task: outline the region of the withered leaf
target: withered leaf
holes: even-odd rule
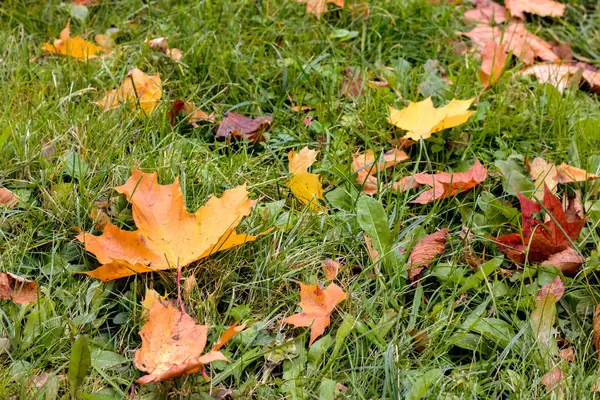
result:
[[[337,261],[329,259],[328,259],[322,262],[322,269],[324,273],[327,280],[332,280],[336,279],[338,273],[341,266],[341,264]]]
[[[150,76],[135,68],[129,71],[122,84],[119,88],[108,92],[105,97],[96,103],[106,111],[117,108],[124,104],[128,104],[134,110],[139,102],[139,106],[146,114],[150,114],[158,105],[162,95],[162,83],[159,74]]]
[[[502,73],[507,59],[507,55],[503,45],[499,44],[492,40],[486,42],[484,50],[481,55],[482,62],[482,66],[478,73],[481,81],[485,88],[494,84],[498,79]]]
[[[38,296],[38,287],[36,282],[8,272],[0,272],[0,300],[11,300],[17,304],[28,304],[37,300]]]
[[[511,15],[518,18],[525,19],[524,13],[534,14],[545,17],[547,16],[558,17],[563,16],[565,11],[565,5],[553,0],[505,0],[505,6],[510,11]]]
[[[464,15],[465,19],[485,23],[490,23],[494,22],[498,25],[507,19],[507,15],[505,7],[491,0],[476,0],[472,3],[476,4],[476,8],[471,10],[466,11]]]
[[[9,208],[13,208],[18,204],[18,200],[14,193],[13,193],[9,190],[3,187],[0,187],[0,206],[3,206]]]
[[[216,118],[215,114],[211,113],[210,114],[196,108],[194,104],[190,102],[187,102],[181,99],[178,99],[173,102],[171,109],[167,113],[169,120],[172,125],[175,125],[178,117],[182,114],[186,116],[189,123],[195,128],[199,127],[199,123],[203,122],[214,123]]]
[[[411,252],[408,261],[408,270],[409,278],[412,282],[419,275],[421,271],[430,265],[436,257],[442,253],[446,245],[449,232],[449,228],[445,228],[427,236],[418,242]]]
[[[520,75],[527,76],[535,76],[541,83],[548,83],[556,87],[561,93],[572,84],[574,78],[578,84],[581,80],[585,81],[594,92],[600,93],[600,71],[589,65],[581,62],[573,63],[566,63],[557,62],[553,63],[543,63],[537,64],[527,67],[520,71]]]
[[[227,139],[231,137],[236,138],[241,138],[249,141],[255,143],[266,141],[266,139],[263,134],[270,126],[272,122],[272,116],[263,116],[255,118],[249,118],[243,115],[233,112],[229,112],[224,117],[222,121],[216,126],[216,136],[218,137]]]
[[[81,36],[77,36],[72,38],[70,36],[70,21],[68,21],[66,27],[61,32],[59,38],[54,40],[52,44],[46,43],[41,48],[51,54],[60,54],[83,60],[96,58],[108,51],[104,48],[94,44],[81,38]]]
[[[382,161],[377,161],[374,151],[369,149],[363,153],[358,154],[353,157],[352,166],[354,171],[357,175],[356,182],[362,186],[362,192],[368,194],[376,194],[378,189],[376,175],[385,169],[389,168],[400,162],[407,160],[408,156],[405,152],[399,149],[392,149],[384,154]]]
[[[344,0],[297,0],[298,3],[306,3],[306,12],[310,14],[314,14],[319,20],[323,14],[327,11],[327,5],[330,3],[342,8],[344,7]]]

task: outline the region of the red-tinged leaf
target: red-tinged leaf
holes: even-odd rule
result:
[[[327,280],[335,280],[340,269],[341,265],[338,261],[328,259],[322,262],[322,269],[324,273]]]
[[[263,134],[270,126],[272,122],[272,116],[263,116],[255,118],[249,118],[243,115],[234,112],[230,112],[225,115],[223,119],[218,125],[216,129],[216,136],[218,137],[227,139],[231,137],[240,138],[251,141],[253,143],[257,143],[263,141],[267,141]]]
[[[0,300],[11,300],[17,304],[28,304],[37,300],[38,296],[38,287],[36,282],[24,278],[17,275],[6,272],[0,272]]]
[[[422,239],[413,249],[409,257],[409,261],[408,272],[410,280],[413,282],[420,272],[431,264],[436,257],[442,253],[446,245],[446,241],[449,231],[448,227],[429,235]]]
[[[571,247],[569,247],[564,250],[560,252],[556,253],[552,255],[545,261],[541,264],[552,265],[560,269],[563,274],[571,276],[576,274],[580,267],[585,261],[576,250]]]
[[[550,283],[543,286],[538,292],[536,296],[536,300],[541,301],[544,296],[550,295],[554,296],[554,303],[561,299],[564,293],[565,288],[563,283],[559,276],[556,276],[555,280]]]
[[[554,281],[542,287],[539,291],[536,298],[536,307],[531,314],[530,325],[536,340],[536,346],[540,357],[545,363],[547,367],[551,368],[554,358],[560,355],[557,342],[554,336],[554,325],[556,318],[556,302],[561,298],[564,293],[564,286],[558,275]]]
[[[564,375],[562,371],[559,367],[556,367],[542,377],[541,382],[546,388],[547,391],[549,392],[553,390],[565,379]]]
[[[341,93],[349,100],[353,100],[359,97],[362,92],[363,80],[360,74],[359,70],[352,67],[348,67],[344,69],[344,74],[345,78],[342,82],[341,89]]]
[[[488,24],[494,22],[497,24],[504,22],[507,18],[507,13],[505,7],[491,0],[476,0],[472,2],[476,5],[476,8],[465,12],[464,15],[465,19],[484,23]]]

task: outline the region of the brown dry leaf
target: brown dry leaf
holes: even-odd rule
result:
[[[545,61],[558,61],[559,59],[552,49],[552,45],[535,35],[529,32],[522,23],[512,22],[503,31],[497,27],[489,26],[485,24],[478,24],[470,32],[457,32],[457,34],[465,36],[471,39],[474,49],[480,53],[484,52],[486,43],[491,40],[503,45],[507,51],[512,53],[527,64],[532,64],[537,57]]]
[[[415,189],[420,188],[421,184],[415,181],[415,179],[411,176],[406,176],[408,177],[404,177],[399,180],[392,183],[392,189],[396,192],[401,193],[406,191],[410,189]]]
[[[542,265],[552,265],[560,269],[562,273],[566,275],[571,276],[575,275],[585,260],[581,257],[577,250],[576,250],[571,247],[569,247],[564,250],[560,252],[551,255],[546,261],[542,262]]]
[[[184,267],[195,261],[209,256],[214,253],[255,240],[256,236],[236,233],[236,228],[243,218],[249,214],[256,201],[249,200],[245,185],[226,190],[221,197],[211,197],[206,204],[193,213],[187,211],[178,179],[172,184],[162,185],[158,183],[157,173],[147,174],[132,168],[132,175],[125,184],[116,188],[117,192],[124,194],[132,206],[134,220],[139,230],[133,231],[124,231],[110,223],[105,228],[101,236],[95,236],[88,233],[80,233],[76,238],[85,244],[86,250],[94,254],[102,265],[98,268],[85,274],[104,281],[108,281],[135,274]]]
[[[363,79],[360,74],[359,70],[352,67],[346,67],[344,70],[344,79],[341,85],[341,93],[349,100],[353,100],[359,97],[362,93]]]
[[[324,273],[327,280],[332,280],[336,279],[338,273],[341,266],[341,264],[337,261],[329,259],[328,259],[322,262],[322,269]]]
[[[0,187],[0,206],[3,206],[7,208],[13,208],[18,204],[18,200],[16,196],[9,190],[3,187]]]
[[[102,230],[110,223],[110,219],[108,215],[103,211],[95,207],[93,207],[90,211],[90,217],[95,221],[94,228],[98,230]]]
[[[557,166],[547,161],[540,157],[535,157],[532,162],[528,164],[529,172],[531,177],[535,182],[536,191],[535,196],[539,199],[543,198],[545,184],[551,192],[555,193],[557,185],[560,183],[564,184],[576,182],[585,182],[589,180],[594,180],[600,178],[598,175],[592,174],[585,170],[571,166],[565,163]]]
[[[190,275],[184,280],[183,287],[183,292],[185,296],[189,296],[192,291],[197,287],[197,281],[195,277],[195,275]]]
[[[173,102],[171,109],[167,113],[169,120],[172,125],[176,125],[177,119],[181,114],[185,114],[189,123],[195,128],[199,127],[199,123],[202,122],[214,123],[216,118],[215,114],[211,113],[209,114],[201,110],[196,108],[194,104],[190,102],[187,102],[181,99],[178,99]]]
[[[68,21],[66,26],[60,33],[59,38],[54,40],[53,44],[45,43],[41,48],[51,54],[60,54],[83,60],[96,58],[103,54],[108,53],[107,49],[103,48],[83,39],[79,35],[72,38],[70,36],[70,21]]]
[[[104,98],[96,103],[106,111],[117,108],[124,104],[129,104],[132,109],[136,108],[139,101],[139,106],[146,114],[150,114],[158,105],[162,95],[162,85],[159,73],[151,76],[134,67],[128,73],[119,89],[109,91]]]
[[[445,228],[425,237],[417,243],[411,252],[408,261],[408,273],[410,281],[414,281],[421,271],[430,265],[436,257],[442,253],[446,245],[449,232],[449,228]]]
[[[587,64],[579,62],[575,63],[542,63],[533,65],[525,68],[518,73],[523,76],[535,76],[541,83],[548,83],[556,87],[561,93],[572,84],[573,79],[580,81],[583,79],[593,91],[600,94],[600,71]]]
[[[372,241],[369,236],[365,233],[363,235],[367,249],[369,256],[370,259],[373,264],[375,264],[379,261],[380,257],[380,256],[377,250],[373,248]]]
[[[568,346],[560,350],[560,357],[565,360],[571,362],[575,362],[575,352],[573,347],[572,346]]]
[[[418,184],[431,186],[432,188],[420,194],[416,199],[411,201],[411,203],[426,204],[440,199],[447,198],[471,189],[483,182],[487,177],[487,169],[476,159],[474,165],[468,171],[464,172],[454,173],[442,172],[435,174],[418,173],[412,177]]]
[[[316,160],[317,151],[304,147],[299,153],[292,149],[288,154],[289,165],[288,168],[290,173],[292,174],[292,178],[286,182],[286,186],[288,186],[296,198],[309,207],[314,210],[322,210],[322,206],[318,202],[323,199],[323,190],[321,180],[317,174],[309,173],[308,169]]]
[[[572,61],[573,57],[572,50],[569,44],[565,43],[558,43],[560,44],[553,45],[553,51],[556,53],[560,60],[565,61]]]
[[[330,323],[330,316],[337,304],[344,300],[347,295],[340,287],[333,283],[323,290],[317,285],[305,285],[299,282],[301,300],[298,305],[302,308],[302,312],[293,315],[284,319],[283,322],[287,324],[291,324],[297,327],[311,327],[310,339],[309,346],[320,336],[324,333],[325,329]]]
[[[226,114],[221,122],[216,126],[216,137],[228,139],[231,137],[238,138],[242,138],[251,142],[256,143],[266,141],[266,139],[263,134],[270,126],[272,122],[272,116],[263,116],[255,118],[249,118],[243,115],[233,112],[231,112]]]
[[[481,55],[482,62],[482,66],[478,73],[482,84],[486,87],[493,85],[498,79],[502,73],[507,59],[507,55],[503,45],[499,44],[492,40],[486,42],[484,50]]]
[[[525,19],[524,13],[534,14],[545,17],[547,16],[558,17],[563,16],[565,11],[565,5],[553,0],[505,0],[505,7],[509,10],[511,15],[521,19]]]
[[[169,56],[173,60],[178,62],[182,58],[183,54],[179,49],[174,48],[170,49],[168,45],[167,39],[163,37],[159,37],[151,40],[147,40],[149,47],[156,51],[163,53]]]
[[[218,342],[213,345],[212,351],[218,351],[233,338],[237,334],[245,329],[245,324],[240,325],[234,324],[224,331],[218,341]]]
[[[427,332],[416,329],[412,329],[408,332],[412,336],[412,340],[415,347],[415,351],[420,353],[424,351],[431,341]]]
[[[43,373],[35,375],[31,377],[31,383],[37,388],[41,388],[46,384],[48,380],[52,375],[52,374],[47,372],[43,372]]]
[[[476,4],[476,8],[471,10],[466,11],[464,15],[465,19],[471,20],[484,23],[490,23],[494,22],[497,24],[504,22],[507,18],[506,8],[503,6],[491,0],[476,0],[472,3]]]
[[[547,392],[554,390],[565,378],[565,377],[562,371],[559,367],[556,367],[550,371],[542,377],[541,382],[546,388]]]
[[[297,0],[298,3],[306,3],[306,12],[310,14],[314,14],[319,20],[323,14],[327,11],[327,5],[330,3],[342,8],[344,7],[344,0]]]
[[[362,192],[368,194],[376,194],[378,189],[376,175],[385,169],[389,168],[400,162],[407,160],[408,156],[405,152],[399,149],[394,149],[385,153],[382,161],[376,162],[375,153],[370,149],[354,156],[352,164],[353,170],[357,175],[356,182],[362,186]]]
[[[0,300],[11,300],[16,304],[28,304],[37,300],[38,298],[38,287],[37,283],[14,274],[7,272],[0,272]]]
[[[204,365],[216,360],[229,361],[223,354],[217,351],[211,351],[206,354],[202,355],[207,340],[208,326],[196,324],[193,318],[170,304],[157,300],[150,309],[148,322],[141,328],[140,333],[142,340],[142,347],[136,351],[134,358],[134,366],[148,374],[138,379],[135,383],[142,384],[163,381],[183,375],[191,374],[202,370]]]

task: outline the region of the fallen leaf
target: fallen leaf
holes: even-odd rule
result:
[[[66,26],[60,33],[59,38],[54,40],[53,44],[45,43],[41,48],[51,54],[60,54],[83,60],[96,58],[100,55],[107,52],[105,49],[81,38],[79,35],[72,38],[70,36],[70,21],[68,21]]]
[[[481,55],[482,62],[482,66],[478,73],[483,86],[486,87],[493,85],[498,79],[502,73],[507,59],[507,55],[503,45],[499,44],[492,40],[486,42],[484,50]]]
[[[576,250],[571,247],[569,247],[564,250],[554,254],[550,255],[548,259],[540,264],[545,265],[552,265],[558,268],[566,275],[572,276],[576,274],[580,267],[585,261]]]
[[[136,350],[133,363],[138,369],[147,373],[136,381],[139,385],[171,379],[183,375],[191,374],[202,370],[204,365],[216,360],[229,361],[223,354],[217,351],[211,351],[202,355],[207,340],[208,326],[196,324],[190,316],[169,303],[164,304],[159,300],[154,302],[149,314],[148,322],[141,328],[140,333],[142,340],[142,345],[140,349]]]
[[[357,5],[350,5],[349,7],[352,12],[352,14],[353,18],[358,19],[366,20],[370,15],[370,9],[368,4],[369,3],[363,2]]]
[[[329,259],[328,259],[322,262],[322,269],[324,273],[327,280],[332,280],[336,279],[338,273],[341,266],[341,264],[337,261]]]
[[[237,334],[245,329],[245,324],[240,325],[234,324],[224,331],[218,341],[218,342],[213,345],[212,351],[218,351],[233,338]]]
[[[155,302],[161,300],[165,300],[168,295],[161,296],[153,289],[146,288],[145,292],[145,296],[141,304],[142,308],[141,317],[141,321],[146,322],[148,319],[150,311],[154,305]]]
[[[571,247],[571,241],[577,239],[587,219],[581,218],[573,213],[566,214],[561,203],[551,192],[546,185],[543,201],[544,207],[552,217],[549,221],[543,222],[533,217],[533,214],[541,212],[542,207],[534,201],[527,198],[518,192],[522,213],[522,233],[514,233],[502,236],[496,239],[498,248],[512,260],[519,263],[524,263],[526,259],[534,263],[538,263],[546,261],[553,255],[560,253]],[[556,257],[560,259],[561,255]]]
[[[540,360],[543,360],[547,368],[551,368],[554,364],[554,359],[560,355],[558,347],[557,341],[554,335],[554,326],[557,314],[556,303],[564,295],[564,285],[558,275],[554,281],[543,286],[538,292],[536,298],[536,308],[531,312],[530,324],[535,340],[535,345],[539,353]]]
[[[308,168],[314,163],[318,152],[304,147],[298,154],[295,150],[291,150],[288,154],[289,165],[288,168],[293,177],[286,183],[296,198],[306,205],[309,205],[311,209],[317,210],[321,209],[318,200],[323,200],[323,190],[321,180],[317,174],[308,173]]]
[[[369,256],[370,259],[373,264],[375,264],[379,261],[380,257],[379,252],[373,247],[372,242],[372,241],[369,236],[365,233],[363,235],[367,249]]]
[[[408,155],[403,151],[399,149],[394,149],[387,152],[383,155],[382,161],[376,162],[375,153],[370,149],[362,153],[358,154],[353,157],[352,166],[354,171],[357,175],[356,182],[362,186],[362,192],[368,194],[373,194],[377,193],[378,188],[376,175],[382,171],[393,166],[398,163],[408,159]]]
[[[236,233],[236,228],[243,218],[249,214],[256,201],[249,200],[245,185],[226,190],[221,198],[211,197],[206,204],[192,214],[187,211],[178,179],[172,184],[162,185],[157,182],[157,173],[147,174],[132,168],[132,175],[125,184],[116,188],[117,192],[124,194],[132,205],[133,218],[139,230],[133,231],[121,230],[111,223],[106,226],[101,237],[86,233],[80,233],[76,238],[85,244],[86,250],[94,254],[102,265],[98,268],[84,274],[106,281],[141,273],[184,267],[195,261],[207,257],[216,252],[240,245],[246,242],[255,240],[256,236]]]
[[[267,141],[263,134],[270,126],[272,122],[272,116],[263,116],[252,119],[237,113],[231,112],[226,114],[221,122],[216,126],[216,136],[218,137],[227,139],[231,137],[238,138],[242,138],[256,144],[257,142]]]
[[[572,61],[573,57],[572,50],[569,44],[565,43],[558,43],[560,44],[553,45],[553,49],[554,53],[558,56],[560,60],[565,61]]]
[[[425,237],[417,243],[411,252],[408,261],[408,273],[410,281],[414,281],[421,271],[430,265],[436,257],[442,253],[446,245],[449,232],[449,228],[445,228]]]
[[[426,331],[421,331],[417,329],[411,329],[408,333],[412,336],[412,340],[414,347],[415,351],[419,353],[423,352],[429,344],[430,340],[429,336]]]
[[[162,95],[162,85],[159,73],[151,76],[134,67],[134,69],[130,70],[119,89],[109,91],[104,98],[96,103],[106,111],[117,108],[123,104],[128,104],[133,109],[137,108],[138,102],[140,107],[146,114],[150,114],[158,105]]]
[[[209,114],[201,110],[197,109],[193,103],[185,101],[181,99],[178,99],[173,102],[171,109],[167,113],[169,120],[172,125],[176,125],[177,119],[181,114],[185,114],[188,122],[195,128],[199,127],[199,123],[202,122],[214,123],[216,118],[215,114],[211,113]]]
[[[555,367],[541,378],[541,383],[547,388],[545,389],[549,392],[555,389],[557,385],[558,385],[565,379],[564,375],[562,371],[559,367]]]
[[[95,221],[94,228],[98,230],[102,230],[110,223],[110,219],[107,214],[103,211],[96,207],[93,207],[90,211],[90,217]]]
[[[560,357],[565,360],[571,362],[575,362],[575,354],[574,349],[571,345],[567,347],[560,350]]]
[[[35,375],[31,377],[31,383],[37,388],[41,388],[46,384],[48,380],[52,375],[52,374],[47,372],[43,372],[43,373]]]
[[[8,208],[13,208],[18,204],[18,200],[16,196],[9,190],[5,188],[1,187],[0,188],[0,205],[5,207]]]
[[[28,304],[37,300],[38,298],[38,287],[37,283],[14,274],[7,272],[0,272],[0,300],[12,300],[13,303],[18,304]]]
[[[490,23],[494,22],[497,24],[504,22],[507,18],[506,8],[503,6],[491,0],[477,0],[473,2],[476,6],[476,8],[465,12],[464,16],[466,19],[484,23]]]
[[[183,291],[186,296],[189,296],[192,291],[197,287],[197,281],[195,277],[195,275],[190,275],[184,280],[183,287]]]
[[[402,139],[410,139],[416,141],[429,138],[433,133],[460,125],[466,122],[474,112],[468,110],[475,99],[463,100],[453,100],[445,106],[439,108],[435,108],[430,97],[420,102],[410,102],[406,108],[399,110],[390,107],[390,114],[388,118],[389,123],[409,132]]]
[[[579,62],[575,63],[559,63],[546,63],[536,64],[525,68],[518,73],[523,76],[535,76],[541,83],[548,83],[556,87],[561,94],[565,89],[569,87],[575,78],[578,82],[583,79],[593,91],[600,94],[600,72],[587,64]]]
[[[505,0],[505,7],[509,10],[511,15],[521,19],[525,19],[524,13],[535,14],[544,17],[548,16],[557,17],[563,16],[565,11],[565,5],[553,0]]]
[[[532,64],[537,57],[545,61],[558,61],[559,59],[552,49],[552,45],[535,35],[529,32],[522,23],[510,22],[504,31],[496,27],[489,26],[485,24],[478,24],[470,32],[457,32],[457,34],[465,36],[469,38],[477,52],[481,53],[485,51],[486,42],[492,40],[499,44],[502,44],[507,51],[512,53],[527,64]]]
[[[306,3],[306,12],[310,14],[314,14],[319,20],[323,14],[327,11],[327,7],[328,3],[332,3],[341,8],[345,7],[344,6],[344,0],[297,0],[298,3]]]
[[[330,323],[330,316],[336,305],[345,299],[347,295],[340,287],[333,283],[323,290],[317,285],[305,285],[299,282],[301,300],[299,304],[303,311],[293,315],[283,320],[284,323],[293,325],[296,327],[311,327],[310,339],[309,346],[320,336],[324,333],[325,329]]]
[[[421,184],[415,181],[413,177],[413,176],[402,177],[399,181],[392,182],[392,189],[396,192],[401,193],[406,191],[410,189],[415,189],[420,188]]]
[[[359,97],[362,92],[363,80],[360,74],[359,70],[352,67],[348,67],[344,69],[344,79],[341,85],[341,93],[349,100],[353,100]]]
[[[548,296],[549,295],[553,296],[553,302],[556,302],[560,300],[564,294],[565,289],[562,281],[560,277],[556,276],[554,280],[547,284],[542,286],[538,292],[536,296],[536,301],[543,301],[544,296]]]
[[[167,39],[163,37],[159,37],[151,40],[147,40],[149,47],[156,51],[163,53],[167,55],[175,61],[180,61],[183,55],[183,53],[178,49],[174,48],[170,49],[168,45]]]
[[[540,199],[544,192],[544,184],[552,193],[556,192],[556,188],[559,183],[583,182],[600,178],[599,176],[590,173],[585,170],[571,166],[567,164],[563,163],[558,167],[540,157],[535,157],[532,162],[528,164],[529,172],[531,177],[535,182],[536,191],[535,196]]]
[[[442,172],[435,174],[418,173],[412,177],[418,184],[431,186],[432,188],[420,194],[416,199],[411,201],[411,203],[426,204],[440,199],[447,198],[471,189],[483,182],[487,177],[487,169],[476,159],[473,166],[467,171],[455,173]]]

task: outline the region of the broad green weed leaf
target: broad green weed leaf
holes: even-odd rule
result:
[[[87,344],[87,340],[85,336],[80,336],[74,343],[72,347],[68,371],[67,375],[69,380],[71,397],[74,398],[77,392],[88,372],[91,365],[91,354]]]
[[[322,380],[319,390],[319,400],[333,400],[335,399],[336,389],[336,383],[334,380],[328,379],[327,378]]]

